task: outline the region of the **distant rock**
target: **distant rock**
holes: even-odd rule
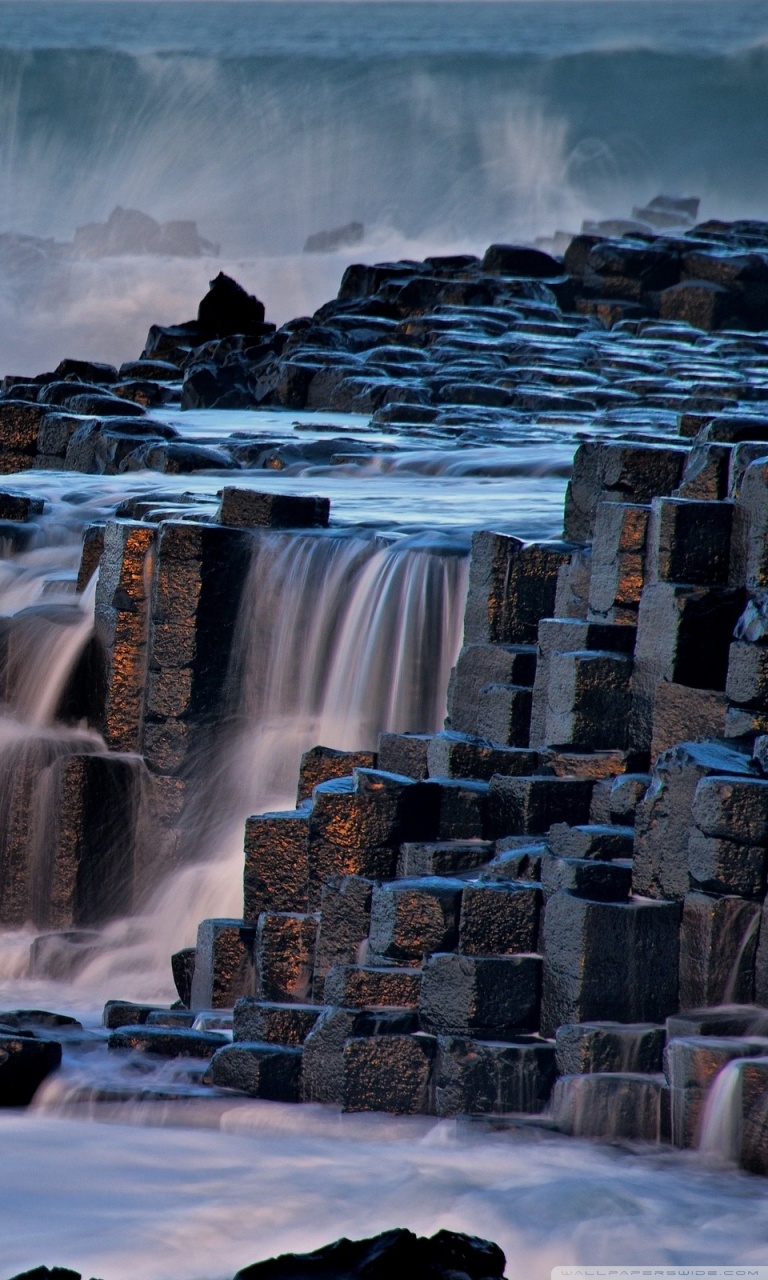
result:
[[[118,207],[114,209],[105,223],[95,222],[76,228],[72,249],[74,256],[89,258],[99,258],[111,256],[138,256],[151,254],[184,257],[216,256],[221,247],[199,236],[195,222],[190,220],[176,220],[161,224],[143,211]]]
[[[327,230],[320,231],[309,236],[304,244],[303,253],[331,253],[344,248],[353,247],[363,242],[365,234],[365,228],[363,222],[353,221],[342,226]]]

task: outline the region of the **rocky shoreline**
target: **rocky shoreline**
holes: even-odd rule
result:
[[[118,369],[72,360],[37,378],[6,377],[0,401],[2,471],[225,473],[218,505],[142,491],[85,533],[79,587],[96,573],[96,634],[67,693],[69,721],[101,732],[109,753],[69,752],[53,769],[58,817],[45,886],[34,880],[24,824],[35,782],[20,769],[13,829],[3,848],[0,923],[41,929],[32,954],[38,973],[75,963],[110,909],[135,910],[152,883],[183,860],[181,821],[193,755],[214,731],[252,541],[329,525],[328,501],[238,486],[237,471],[280,470],[299,457],[362,466],[376,450],[363,438],[272,446],[256,433],[192,440],[154,416],[158,406],[306,409],[370,415],[371,424],[461,446],[507,439],[520,424],[559,421],[581,434],[566,497],[562,540],[528,543],[490,528],[473,535],[463,645],[450,682],[446,728],[438,734],[383,733],[376,751],[343,752],[321,745],[303,757],[295,811],[253,815],[245,825],[243,917],[201,922],[196,946],[172,957],[179,1008],[109,1002],[103,1015],[110,1049],[137,1063],[177,1057],[212,1090],[402,1114],[475,1115],[577,1135],[698,1145],[707,1097],[722,1068],[737,1074],[741,1166],[768,1173],[768,927],[765,914],[768,826],[768,223],[705,223],[679,234],[574,237],[561,260],[531,247],[492,245],[484,256],[350,267],[336,300],[276,331],[257,300],[220,275],[191,323],[151,331],[141,358]],[[33,1011],[1,1015],[0,1101],[22,1104],[57,1063],[62,1035]],[[21,548],[39,510],[30,496],[10,490],[1,496],[2,535]],[[151,806],[151,857],[138,836]]]

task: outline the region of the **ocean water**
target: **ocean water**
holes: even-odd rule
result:
[[[121,361],[138,355],[148,325],[191,316],[211,276],[223,267],[264,298],[273,321],[309,311],[333,294],[348,261],[482,249],[492,240],[533,239],[578,228],[582,219],[627,213],[663,190],[700,195],[702,216],[764,216],[768,205],[768,5],[762,0],[518,0],[514,3],[277,3],[0,1],[0,372],[37,372],[68,354]],[[510,1280],[547,1280],[551,1266],[572,1264],[741,1265],[768,1261],[768,1184],[710,1164],[699,1156],[507,1133],[449,1122],[339,1116],[323,1108],[288,1108],[266,1103],[73,1103],[67,1076],[48,1085],[31,1113],[0,1114],[0,1279],[42,1262],[67,1264],[107,1280],[223,1280],[243,1264],[285,1249],[314,1247],[340,1234],[363,1235],[401,1224],[426,1232],[449,1226],[497,1238],[508,1252]],[[487,509],[506,501],[517,533],[554,534],[570,447],[554,436],[515,445],[518,451],[455,459],[418,450],[357,478],[298,474],[291,483],[316,489],[329,482],[341,521],[419,533],[425,486],[433,487],[431,522],[462,539]],[[45,477],[35,482],[51,503],[51,535],[25,556],[3,560],[4,609],[37,601],[45,576],[70,573],[77,560],[78,505],[106,515],[123,494],[123,479]],[[141,209],[160,220],[194,218],[202,235],[222,246],[218,257],[75,259],[42,240],[70,241],[78,225],[106,218],[116,205]],[[24,978],[28,933],[0,937],[0,1005],[52,1006],[98,1022],[96,987]],[[101,996],[153,995],[169,974],[144,971],[145,951],[129,974],[118,954]],[[365,223],[363,244],[328,256],[302,253],[306,236],[353,219]],[[182,477],[184,487],[209,500],[220,480]],[[89,1077],[98,1083],[100,1048],[95,1047]]]
[[[107,218],[114,206],[138,208],[160,220],[195,219],[202,235],[221,246],[219,259],[125,259],[63,261],[41,246],[0,253],[0,371],[31,372],[69,353],[121,360],[138,354],[149,322],[181,320],[193,312],[210,276],[223,266],[266,300],[270,317],[278,322],[313,309],[334,293],[345,263],[454,249],[481,251],[491,240],[527,239],[580,228],[581,219],[626,213],[664,189],[701,196],[703,216],[760,216],[768,194],[768,11],[762,0],[522,0],[511,3],[308,3],[163,0],[160,4],[6,0],[0,3],[0,231],[70,241],[77,226]],[[353,220],[364,222],[365,238],[354,250],[330,255],[302,254],[308,235]]]

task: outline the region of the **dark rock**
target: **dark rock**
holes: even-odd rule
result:
[[[652,760],[682,741],[700,742],[727,737],[729,700],[724,691],[695,689],[683,684],[662,680],[657,684],[653,706],[651,753]]]
[[[543,278],[557,277],[563,274],[564,269],[562,264],[548,254],[540,250],[521,245],[493,244],[486,251],[481,264],[481,271],[501,275]]]
[[[651,516],[648,531],[648,557],[649,581],[710,585],[722,585],[728,582],[731,530],[734,508],[730,503],[676,498],[655,498],[652,502]]]
[[[42,1081],[60,1066],[62,1054],[61,1046],[56,1041],[39,1038],[29,1039],[23,1032],[20,1036],[4,1033],[0,1035],[0,1106],[25,1106],[30,1102]]]
[[[255,927],[235,919],[209,919],[201,922],[198,927],[196,954],[191,991],[191,1006],[198,1009],[231,1008],[239,995],[254,993],[253,955],[255,939]]]
[[[372,1007],[377,1008],[395,1007],[412,1008],[418,1004],[421,974],[417,969],[378,966],[336,964],[330,969],[325,983],[324,998],[326,1004],[356,1008]]]
[[[336,252],[340,249],[352,247],[362,243],[365,235],[365,228],[363,222],[353,221],[342,226],[314,233],[307,237],[303,249],[304,253],[329,253]]]
[[[175,326],[164,326],[154,325],[150,327],[144,349],[141,356],[142,360],[160,360],[171,362],[175,365],[181,364],[190,351],[201,343],[204,339],[196,321],[191,321]]]
[[[191,1008],[192,990],[196,958],[196,947],[188,947],[175,952],[171,957],[171,964],[174,983],[181,1003],[187,1008]]]
[[[344,1095],[345,1047],[350,1038],[395,1036],[406,1039],[419,1028],[415,1010],[393,1008],[358,1009],[339,1007],[332,1007],[320,1011],[320,1015],[304,1044],[301,1088],[303,1101],[342,1104]]]
[[[27,522],[33,517],[42,513],[44,508],[44,499],[35,498],[30,495],[5,491],[0,491],[0,520],[18,521]]]
[[[491,882],[466,884],[462,895],[458,950],[464,954],[494,956],[536,952],[542,896],[538,885],[496,881]]]
[[[468,594],[465,615],[465,643],[528,645],[536,642],[539,619],[552,615],[556,595],[558,570],[568,559],[573,549],[570,544],[557,542],[525,544],[512,536],[483,531],[473,534]]]
[[[626,902],[629,897],[632,881],[631,863],[622,861],[608,862],[595,859],[561,858],[546,854],[542,857],[541,874],[542,889],[546,899],[559,890],[566,890],[577,896],[599,902]]]
[[[403,1035],[395,1034],[355,1037],[346,1040],[343,1051],[342,1110],[350,1112],[370,1111],[387,1112],[400,1115],[428,1114],[433,1111],[433,1078],[436,1041],[432,1036],[417,1033]]]
[[[760,903],[737,897],[716,897],[704,893],[690,892],[684,898],[680,943],[680,1006],[683,1010],[732,1002],[745,1003],[754,999],[755,981],[755,959],[760,921]]]
[[[206,1076],[215,1087],[232,1089],[250,1096],[280,1102],[297,1102],[299,1098],[299,1086],[302,1053],[300,1048],[240,1040],[216,1049]]]
[[[87,392],[73,396],[66,401],[66,407],[73,414],[87,415],[102,418],[129,417],[146,417],[146,409],[139,405],[115,395],[97,394]]]
[[[606,860],[617,858],[632,858],[634,838],[633,828],[607,825],[592,825],[570,826],[566,824],[554,824],[549,831],[547,841],[551,852],[559,857],[572,858],[590,858]]]
[[[617,1072],[606,1074],[589,1074],[561,1077],[555,1085],[552,1097],[551,1111],[558,1129],[573,1136],[609,1139],[659,1142],[669,1135],[669,1090],[663,1077]]]
[[[83,543],[76,587],[79,594],[83,591],[97,570],[104,547],[105,525],[98,523],[87,525],[83,535]]]
[[[436,876],[449,876],[481,866],[488,862],[493,854],[493,843],[479,839],[469,840],[454,840],[434,842],[406,842],[401,846],[397,864],[397,879]]]
[[[544,960],[541,1027],[543,1034],[551,1034],[564,1023],[600,1020],[659,1023],[676,1009],[680,910],[679,905],[635,899],[628,902],[594,902],[560,890],[552,895],[546,903],[543,927]]]
[[[373,888],[369,940],[369,955],[378,961],[417,965],[421,963],[424,956],[433,952],[450,950],[457,945],[463,882],[439,877],[400,880]]]
[[[263,912],[258,918],[254,951],[256,970],[256,992],[264,1001],[304,1003],[311,994],[318,921],[316,916],[303,913]]]
[[[724,587],[691,587],[665,582],[657,582],[646,586],[640,602],[633,682],[631,742],[636,749],[649,748],[652,739],[655,699],[658,683],[663,680],[695,688],[721,691],[725,689],[731,638],[745,599],[741,590]]]
[[[178,365],[171,360],[151,359],[142,359],[137,361],[129,361],[122,364],[118,371],[118,379],[122,381],[128,379],[152,380],[162,382],[177,382],[181,376],[181,371]]]
[[[309,810],[300,810],[263,814],[247,818],[245,828],[244,905],[244,919],[254,922],[262,911],[292,912],[306,912],[308,904],[308,862]]]
[[[682,321],[704,331],[710,331],[726,327],[737,321],[741,309],[734,294],[724,287],[706,280],[688,279],[662,291],[659,297],[659,311],[661,318],[667,320]]]
[[[226,486],[223,490],[218,519],[221,524],[249,528],[291,528],[324,527],[328,525],[330,509],[330,500],[321,497],[264,492]]]
[[[555,1053],[553,1044],[532,1037],[518,1043],[479,1041],[459,1037],[439,1036],[435,1076],[435,1111],[441,1116],[513,1112],[520,1113],[539,1113],[545,1108],[555,1076]]]
[[[309,861],[309,900],[311,908],[318,907],[323,884],[334,874],[351,874],[377,878],[392,877],[395,873],[399,847],[404,841],[437,838],[440,815],[440,789],[431,782],[420,782],[381,770],[368,770],[356,768],[352,779],[331,780],[316,786],[310,822]]]
[[[590,801],[593,784],[592,779],[547,777],[507,777],[495,775],[490,782],[490,835],[495,838],[511,835],[526,835],[544,833],[555,823],[562,822],[577,825],[588,822]]]
[[[301,1046],[314,1027],[322,1011],[318,1005],[285,1004],[263,1001],[245,996],[236,1001],[233,1012],[233,1031],[234,1041],[248,1041],[294,1047]]]
[[[378,765],[377,753],[365,751],[343,751],[323,746],[316,746],[303,754],[301,760],[297,801],[299,805],[311,797],[314,787],[325,781],[351,776],[355,768],[377,769]]]
[[[294,1254],[255,1264],[238,1272],[235,1280],[308,1280],[315,1277],[321,1280],[388,1280],[395,1274],[417,1274],[422,1280],[496,1280],[504,1275],[505,1258],[498,1246],[487,1241],[449,1231],[441,1231],[429,1239],[416,1236],[406,1229],[394,1229],[373,1238],[354,1242],[344,1238],[311,1254]]]
[[[579,749],[583,744],[560,739],[559,735],[571,733],[588,739],[582,746],[592,750],[604,736],[625,736],[626,711],[618,723],[612,718],[623,705],[636,632],[633,626],[593,620],[547,618],[541,620],[538,627],[538,652],[531,713],[530,742],[534,747],[555,746]],[[611,675],[606,695],[607,706],[601,711],[602,695],[591,676],[604,665]],[[550,683],[553,687],[555,706],[550,707]],[[620,743],[603,744],[609,748],[620,749]],[[594,745],[589,742],[590,737],[597,740]]]
[[[234,280],[221,272],[210,284],[210,289],[198,306],[197,325],[203,341],[232,334],[260,334],[264,323],[264,305],[254,296],[249,294]]]
[[[108,1000],[104,1007],[102,1018],[103,1026],[111,1030],[128,1026],[144,1025],[150,1013],[157,1010],[159,1006],[116,1000]]]
[[[444,1034],[502,1040],[514,1039],[517,1033],[537,1028],[538,1020],[541,962],[539,956],[515,955],[498,957],[446,954],[434,954],[427,959],[423,969],[419,1013],[423,1029],[438,1035]]]
[[[704,742],[700,744],[682,743],[663,753],[656,762],[649,788],[637,811],[633,874],[633,892],[649,897],[680,899],[687,892],[689,885],[688,842],[693,822],[691,807],[697,786],[702,779],[714,775],[728,775],[736,779],[755,777],[756,769],[746,756],[720,744]]]
[[[108,1040],[108,1048],[112,1050],[129,1050],[146,1053],[166,1058],[187,1057],[209,1059],[218,1048],[227,1043],[227,1036],[219,1032],[194,1030],[190,1028],[171,1028],[144,1025],[140,1027],[120,1027],[112,1032]]]
[[[354,965],[366,943],[369,932],[373,882],[361,876],[332,876],[322,887],[320,905],[320,920],[315,953],[313,987],[317,998],[322,998],[326,979],[334,965]]]
[[[499,745],[499,741],[453,731],[445,731],[429,737],[427,745],[427,763],[429,776],[436,778],[462,778],[488,781],[495,774],[515,776],[530,774],[538,767],[539,758],[536,752],[517,747],[507,747]]]
[[[592,537],[598,504],[603,501],[638,504],[648,504],[653,497],[669,494],[679,485],[688,451],[678,446],[620,441],[612,442],[583,442],[576,451],[572,476],[567,489],[565,508],[565,536],[577,542],[588,541]]]
[[[94,362],[70,358],[66,358],[59,362],[53,374],[61,380],[72,379],[88,383],[107,385],[115,383],[118,379],[116,367],[106,363]]]
[[[226,451],[209,445],[187,443],[179,441],[166,443],[151,443],[146,447],[136,451],[136,455],[130,459],[126,458],[121,470],[153,470],[169,474],[189,474],[199,471],[237,470],[237,465]]]
[[[0,447],[2,447],[2,463],[4,472],[24,470],[30,465],[29,458],[37,452],[39,431],[50,411],[43,406],[20,400],[9,400],[0,403]]]
[[[403,733],[385,733],[379,735],[377,758],[378,767],[382,770],[422,781],[428,776],[429,768],[427,753],[433,735],[427,734]]]
[[[570,1075],[588,1072],[637,1072],[660,1073],[663,1068],[663,1053],[665,1041],[665,1027],[649,1024],[626,1024],[618,1022],[593,1022],[577,1024],[564,1024],[556,1030],[557,1071],[559,1075]]]
[[[47,1029],[53,1032],[58,1031],[71,1031],[82,1030],[82,1023],[75,1018],[71,1016],[45,1010],[29,1009],[16,1009],[0,1012],[0,1021],[3,1025],[25,1030]]]

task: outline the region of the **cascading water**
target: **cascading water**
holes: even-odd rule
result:
[[[741,1147],[742,1117],[741,1110],[742,1062],[736,1061],[727,1064],[718,1074],[706,1097],[700,1127],[699,1149],[709,1160],[735,1164],[739,1158]]]
[[[461,640],[467,561],[464,544],[450,539],[415,537],[387,543],[379,538],[271,534],[255,538],[251,565],[242,595],[225,706],[212,750],[195,761],[193,798],[185,818],[185,841],[193,859],[157,890],[143,918],[117,922],[105,931],[103,947],[81,975],[82,984],[144,998],[169,994],[168,956],[173,949],[194,942],[198,921],[209,916],[239,917],[242,913],[243,825],[249,813],[294,806],[301,753],[317,744],[346,749],[376,748],[379,731],[434,731],[441,727],[449,673]]]
[[[105,752],[102,738],[84,723],[76,724],[57,718],[67,687],[93,632],[94,584],[90,584],[78,600],[67,599],[66,582],[48,578],[42,566],[46,559],[44,553],[35,564],[4,574],[6,591],[0,591],[0,602],[11,608],[21,602],[25,607],[5,618],[2,674],[6,695],[0,714],[0,890],[2,894],[2,920],[6,925],[25,926],[33,913],[40,924],[47,916],[46,886],[36,872],[34,852],[38,831],[47,827],[56,799],[49,785],[50,772],[57,762],[70,755]],[[19,963],[11,948],[6,954],[13,968]],[[56,592],[48,602],[50,584]],[[29,945],[23,934],[21,945]]]

